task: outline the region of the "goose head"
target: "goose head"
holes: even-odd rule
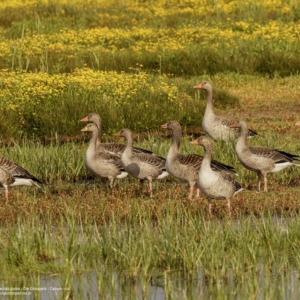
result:
[[[80,130],[83,132],[98,132],[99,130],[99,129],[96,124],[92,123],[87,124],[83,129]]]
[[[131,137],[132,135],[131,131],[129,131],[131,130],[126,128],[124,129],[123,129],[114,135],[116,136],[123,137],[127,139]]]
[[[101,119],[99,114],[95,113],[90,113],[89,115],[79,121],[84,122],[91,122],[95,123],[98,127],[100,127]]]
[[[211,141],[207,136],[203,135],[204,136],[201,136],[197,139],[190,142],[190,144],[196,145],[200,145],[207,149],[210,148],[211,150],[212,146],[212,142]]]
[[[193,88],[196,89],[202,89],[208,91],[212,91],[212,84],[208,81],[203,81],[203,82],[199,84],[194,86]]]
[[[161,124],[161,128],[163,128],[173,130],[181,130],[181,126],[178,121],[174,120],[173,120],[171,121],[170,121],[162,125]]]

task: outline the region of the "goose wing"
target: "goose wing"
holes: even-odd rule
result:
[[[1,167],[0,168],[0,185],[9,185],[13,183],[14,183],[15,179],[8,171]]]
[[[193,167],[195,170],[199,171],[201,165],[203,160],[203,156],[202,156],[195,154],[179,154],[178,159],[180,163],[181,164]]]
[[[39,183],[43,183],[31,174],[25,169],[18,165],[12,161],[4,157],[0,157],[0,167],[4,170],[8,172],[14,177],[29,179],[30,179]]]
[[[229,173],[237,175],[237,173],[235,169],[234,168],[234,167],[224,164],[215,160],[212,160],[211,162],[211,166],[212,170],[217,171],[226,171],[224,172]]]
[[[217,117],[219,121],[222,126],[229,127],[234,124],[236,123],[236,122],[230,119],[224,118],[226,117],[219,116]],[[255,131],[251,129],[248,129],[248,137],[253,137],[257,135],[259,134]],[[238,129],[236,128],[230,128],[230,129],[235,131],[238,135]]]
[[[218,121],[222,126],[229,127],[233,124],[235,123],[235,122],[231,120],[221,116],[217,116]]]
[[[102,153],[98,153],[97,156],[101,161],[113,164],[119,169],[122,170],[124,170],[122,166],[120,157],[116,155],[110,153],[100,152]]]
[[[106,153],[111,154],[115,156],[121,157],[121,156],[124,151],[126,147],[126,145],[125,144],[113,143],[105,143],[101,144],[101,146],[104,150]],[[101,153],[103,153],[102,151]]]
[[[178,158],[180,163],[186,165],[193,167],[195,170],[199,171],[200,168],[204,157],[196,154],[185,154],[187,155],[180,154]],[[212,160],[211,163],[211,168],[215,171],[221,171],[223,170],[228,173],[237,174],[237,173],[233,167],[226,165],[215,160]]]
[[[126,147],[126,145],[125,144],[115,143],[103,143],[101,145],[105,152],[121,157],[121,156],[124,151]],[[149,150],[134,147],[133,149],[133,153],[137,154],[138,153],[144,153],[153,154],[153,152]]]
[[[234,186],[235,192],[236,193],[241,190],[243,189],[240,184],[239,182],[238,182],[227,173],[225,172],[227,171],[221,171],[221,173],[220,173],[222,177],[222,179],[230,183]]]
[[[272,159],[275,163],[278,163],[289,162],[293,163],[293,160],[299,160],[300,158],[299,156],[295,155],[279,150],[269,148],[260,146],[252,146],[254,147],[249,147],[250,152],[255,155],[263,157]]]
[[[153,166],[159,167],[160,169],[165,170],[165,162],[166,162],[164,158],[157,156],[145,153],[139,153],[134,155],[134,157],[138,160],[144,162]]]

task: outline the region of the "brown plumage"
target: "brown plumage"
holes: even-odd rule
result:
[[[161,125],[161,127],[172,130],[172,142],[166,158],[166,168],[170,175],[182,181],[188,182],[189,186],[189,193],[188,198],[191,199],[193,195],[193,191],[197,181],[198,177],[198,173],[204,157],[196,154],[180,154],[179,150],[180,148],[180,142],[182,134],[182,130],[180,125],[177,121],[173,120]],[[215,170],[224,170],[227,172],[236,174],[234,168],[223,164],[217,161],[213,160],[212,163],[212,168]],[[200,187],[196,186],[196,197],[199,197],[199,188]]]
[[[41,187],[37,184],[42,182],[26,170],[12,161],[4,157],[0,157],[0,185],[5,189],[5,193],[6,203],[8,202],[8,187],[17,186],[31,186],[36,185],[34,186]]]
[[[166,171],[165,164],[165,159],[157,156],[145,153],[134,153],[133,148],[133,141],[132,134],[130,130],[126,128],[115,134],[116,136],[120,136],[125,138],[127,142],[126,147],[121,157],[122,166],[130,175],[136,178],[143,180],[147,179],[149,183],[149,189],[150,197],[153,197],[153,192],[152,181],[156,179],[161,179],[168,175]]]
[[[92,137],[88,148],[85,155],[85,165],[88,171],[97,176],[101,178],[108,178],[110,184],[110,188],[113,189],[114,179],[119,178],[125,178],[128,174],[123,168],[121,162],[120,156],[114,154],[108,151],[107,152],[108,148],[104,149],[99,143],[98,136],[99,138],[99,130],[98,126],[94,123],[89,123],[80,131],[85,132],[92,132]]]
[[[205,81],[195,86],[194,85],[194,89],[202,89],[206,91],[207,97],[207,102],[205,111],[202,123],[202,128],[206,134],[210,136],[213,140],[219,140],[227,141],[233,138],[238,137],[238,130],[229,127],[235,122],[231,120],[224,117],[215,115],[213,107],[213,96],[212,85],[209,81]],[[249,138],[258,134],[254,131],[249,129]]]
[[[240,128],[240,136],[237,142],[236,147],[236,153],[242,165],[246,168],[257,173],[258,177],[258,191],[260,191],[261,182],[263,176],[264,180],[264,191],[267,191],[267,174],[271,172],[271,173],[278,172],[289,166],[300,166],[300,165],[295,163],[294,160],[299,160],[300,157],[283,151],[260,146],[247,147],[248,124],[244,121],[240,121],[230,126],[233,128]]]
[[[202,193],[208,198],[209,212],[211,216],[211,203],[212,199],[226,199],[229,215],[231,214],[230,209],[230,200],[234,195],[242,190],[241,186],[239,183],[223,170],[215,170],[211,167],[212,163],[212,143],[209,138],[205,136],[201,136],[196,140],[192,141],[191,144],[203,146],[205,151],[204,157],[200,168],[197,183]]]

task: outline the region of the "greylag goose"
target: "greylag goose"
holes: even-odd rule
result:
[[[205,151],[204,156],[199,172],[197,183],[202,193],[207,197],[209,208],[209,213],[211,216],[211,203],[212,199],[226,199],[229,215],[231,214],[230,209],[230,199],[237,193],[243,190],[243,189],[239,183],[223,170],[213,170],[211,166],[212,164],[212,143],[210,139],[206,136],[202,136],[197,139],[189,143],[196,145],[202,145]]]
[[[111,190],[113,187],[114,179],[116,178],[120,179],[125,177],[129,174],[123,169],[120,157],[109,152],[101,151],[104,148],[99,147],[99,143],[98,139],[99,135],[99,127],[93,123],[89,123],[80,131],[85,132],[92,132],[92,137],[88,148],[85,155],[85,165],[88,171],[97,176],[101,178],[108,178]]]
[[[289,166],[300,166],[300,165],[295,163],[294,160],[299,160],[300,158],[299,156],[287,153],[283,151],[269,148],[261,146],[255,146],[247,147],[248,124],[244,121],[240,121],[231,125],[232,128],[240,128],[240,136],[237,142],[236,147],[236,153],[242,165],[246,168],[257,173],[258,177],[258,191],[260,191],[262,176],[264,177],[264,191],[267,191],[267,173],[273,173],[278,172]]]
[[[202,128],[205,133],[215,140],[220,140],[227,141],[233,138],[238,138],[238,131],[229,127],[235,122],[231,120],[224,117],[215,115],[213,105],[213,97],[212,84],[207,81],[203,81],[203,82],[193,87],[195,89],[202,89],[206,91],[207,99],[206,107],[202,123]],[[258,134],[253,130],[249,130],[249,137],[252,137]]]
[[[198,173],[204,157],[196,154],[180,154],[180,143],[182,132],[181,125],[177,121],[173,120],[161,125],[161,128],[171,129],[172,133],[172,142],[166,158],[166,169],[170,175],[182,181],[188,182],[189,186],[189,193],[188,198],[191,199],[193,195],[194,188],[198,178]],[[227,172],[236,174],[234,168],[223,164],[213,160],[212,163],[212,168],[215,170],[223,170]],[[196,197],[199,197],[199,188],[200,187],[196,186]]]
[[[156,179],[161,179],[167,176],[168,174],[165,167],[165,159],[157,156],[146,153],[133,153],[133,140],[131,131],[126,128],[115,134],[117,136],[124,137],[127,141],[125,150],[122,154],[121,159],[122,165],[127,172],[132,176],[139,179],[143,180],[147,179],[149,183],[149,189],[150,197],[153,197],[153,192],[152,181]]]
[[[43,183],[35,177],[26,170],[12,161],[4,157],[0,157],[0,185],[5,189],[4,194],[5,192],[6,204],[8,201],[8,187],[17,186],[34,186],[41,187],[37,184],[39,183]]]
[[[101,142],[102,132],[101,119],[99,114],[95,113],[90,113],[89,115],[82,119],[81,118],[81,122],[90,122],[95,123],[98,128],[98,134],[96,142],[97,144],[97,150],[103,153],[108,153],[121,157],[122,154],[125,149],[126,145],[125,144],[113,143],[103,143]],[[152,152],[148,150],[143,149],[134,147],[133,149],[134,153],[147,153],[152,154]]]

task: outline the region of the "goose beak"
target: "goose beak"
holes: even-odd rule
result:
[[[161,124],[161,128],[167,128],[167,123],[166,123],[162,125]]]
[[[86,125],[82,130],[81,128],[81,132],[85,132],[89,130],[88,129]]]
[[[229,126],[231,128],[237,128],[237,123],[234,123]]]
[[[295,126],[300,126],[300,121],[299,121],[295,123]]]
[[[193,88],[196,89],[201,89],[202,88],[202,84],[201,83],[199,84],[194,86]]]
[[[88,116],[80,120],[82,122],[88,122]]]
[[[120,131],[116,133],[115,136],[121,136],[121,131]]]
[[[191,141],[190,144],[197,145],[198,145],[198,139]]]

